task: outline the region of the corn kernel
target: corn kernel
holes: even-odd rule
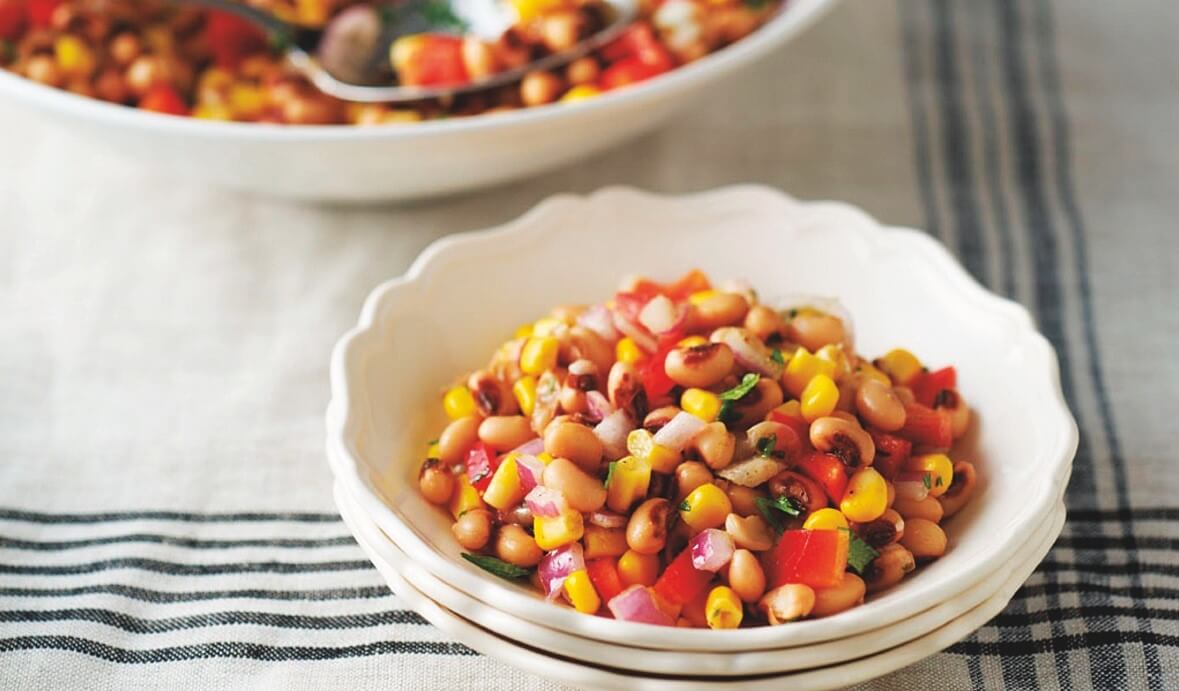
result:
[[[582,540],[584,547],[584,558],[593,559],[601,557],[618,557],[627,551],[626,528],[605,528],[591,524],[585,527]]]
[[[591,99],[601,94],[601,90],[591,85],[584,84],[571,87],[560,99],[561,102],[570,103],[583,101]]]
[[[515,8],[517,16],[521,23],[525,23],[540,16],[555,4],[555,0],[511,0],[511,4]]]
[[[698,335],[692,335],[684,338],[677,342],[676,347],[681,348],[689,348],[707,344],[708,340],[702,336]]]
[[[531,416],[535,406],[537,382],[534,376],[526,375],[518,379],[513,386],[513,393],[516,400],[523,415],[527,417]]]
[[[642,554],[628,549],[618,560],[618,569],[620,580],[624,586],[638,584],[651,587],[658,579],[660,567],[660,562],[658,554]]]
[[[832,379],[839,381],[851,373],[850,361],[842,345],[838,344],[828,344],[823,346],[815,352],[815,356],[822,360],[832,363],[834,367],[834,373]]]
[[[538,546],[545,551],[553,550],[581,539],[584,532],[584,525],[581,512],[566,509],[556,516],[548,517],[538,516],[534,518],[534,538]]]
[[[588,573],[584,568],[569,574],[565,579],[563,585],[566,596],[574,608],[579,612],[590,614],[596,613],[601,605],[600,598],[593,586]]]
[[[822,508],[808,515],[802,527],[808,530],[827,530],[848,529],[849,525],[847,520],[843,513],[836,509],[832,508]]]
[[[203,103],[197,105],[193,111],[193,117],[201,119],[221,121],[233,121],[233,115],[229,108],[223,104],[213,103]]]
[[[867,361],[861,361],[857,367],[856,372],[866,379],[874,379],[887,386],[892,386],[892,382],[888,375],[876,367],[871,363]]]
[[[329,8],[327,0],[296,0],[296,13],[297,23],[306,26],[318,27],[323,25],[327,22],[329,15]]]
[[[554,317],[545,317],[534,322],[532,335],[536,337],[546,337],[551,336],[560,328],[566,324],[562,321]]]
[[[523,347],[520,358],[520,368],[526,374],[537,376],[556,368],[559,350],[559,343],[557,339],[550,336],[533,336],[526,341]]]
[[[714,484],[708,483],[698,487],[688,494],[679,507],[679,513],[684,522],[695,532],[718,527],[724,524],[726,516],[733,511],[731,501],[726,493]]]
[[[533,325],[529,323],[519,326],[515,331],[513,335],[514,339],[527,339],[533,335]]]
[[[484,491],[483,498],[484,502],[498,509],[505,510],[519,503],[524,497],[525,492],[520,481],[516,459],[514,454],[508,454],[496,470],[490,482]]]
[[[696,388],[687,388],[681,396],[680,406],[683,410],[707,422],[711,422],[717,419],[721,406],[721,402],[719,396],[707,390]]]
[[[840,393],[832,378],[824,374],[818,374],[812,378],[801,393],[800,402],[800,411],[804,419],[808,422],[813,422],[819,418],[828,416],[834,411],[839,398]]]
[[[77,76],[89,76],[95,68],[95,58],[90,48],[78,37],[66,34],[58,37],[54,43],[55,58],[59,68],[68,75]]]
[[[840,503],[840,510],[849,521],[863,523],[875,520],[881,516],[887,508],[888,492],[886,480],[873,468],[867,467],[859,470],[852,474]]]
[[[800,346],[786,365],[782,379],[784,387],[792,396],[799,397],[812,378],[819,374],[824,374],[831,378],[835,372],[835,366],[830,362],[819,358]]]
[[[645,460],[653,471],[663,473],[672,473],[681,461],[681,457],[679,453],[654,442],[652,434],[647,430],[640,428],[629,433],[627,439],[627,449],[630,454],[640,459]]]
[[[627,456],[613,463],[613,470],[610,476],[607,488],[607,506],[612,510],[619,513],[625,513],[635,501],[646,496],[648,491],[651,474],[651,467],[648,461],[632,456]]]
[[[439,458],[441,453],[439,443],[435,442],[428,445],[426,457],[429,458]]]
[[[644,353],[631,337],[622,337],[617,343],[615,349],[616,359],[620,362],[628,364],[635,364],[644,358]]]
[[[694,305],[698,305],[708,300],[716,295],[717,291],[710,289],[698,291],[689,295],[688,301]]]
[[[708,594],[705,607],[705,615],[708,626],[712,629],[734,629],[740,626],[743,616],[743,607],[741,601],[732,589],[724,585],[714,587]]]
[[[873,363],[876,367],[882,370],[891,378],[891,382],[896,385],[909,385],[922,370],[922,364],[914,354],[907,350],[898,348],[890,351]]]
[[[247,83],[237,83],[232,86],[229,92],[229,107],[236,116],[244,118],[252,118],[260,114],[266,104],[266,100],[261,88]]]
[[[929,487],[928,495],[935,497],[943,496],[949,488],[953,478],[953,463],[947,455],[940,453],[930,453],[911,457],[905,464],[905,471],[925,473]]]
[[[537,454],[537,458],[547,465],[552,462],[554,458],[548,451]]]
[[[457,480],[457,488],[451,498],[448,508],[456,519],[467,511],[486,507],[476,488],[471,485],[469,479],[465,473],[461,473],[456,476]]]
[[[458,419],[475,415],[477,411],[476,403],[473,396],[466,386],[454,386],[445,393],[443,400],[443,405],[446,415],[452,419]]]

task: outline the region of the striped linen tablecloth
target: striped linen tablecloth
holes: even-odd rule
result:
[[[1063,384],[1082,431],[1064,534],[1002,615],[945,652],[864,686],[873,689],[1179,689],[1179,475],[1173,461],[1179,375],[1179,233],[1179,144],[1179,52],[1173,48],[1179,8],[1165,1],[845,2],[810,32],[653,136],[553,174],[482,194],[401,208],[322,208],[251,198],[171,179],[0,103],[0,537],[0,688],[214,688],[218,687],[540,689],[551,685],[448,640],[389,593],[335,514],[321,440],[328,352],[374,284],[402,271],[427,243],[442,234],[506,221],[550,194],[623,182],[674,193],[751,180],[776,185],[802,198],[837,197],[862,206],[886,222],[921,226],[944,241],[983,283],[1029,307],[1061,356]]]

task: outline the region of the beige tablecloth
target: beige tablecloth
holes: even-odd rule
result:
[[[1173,463],[1179,340],[1178,217],[1179,53],[1173,46],[1179,11],[1171,2],[1030,1],[1015,3],[848,0],[814,29],[652,136],[566,169],[490,192],[399,208],[321,208],[253,198],[162,177],[146,162],[125,159],[0,103],[0,686],[9,688],[284,687],[535,689],[548,683],[458,646],[408,611],[387,590],[335,517],[322,441],[329,350],[374,284],[402,272],[425,245],[443,234],[507,221],[548,195],[621,183],[685,193],[734,182],[767,182],[802,198],[840,198],[859,205],[888,223],[922,226],[943,239],[986,284],[1029,305],[1061,353],[1065,385],[1084,437],[1069,495],[1070,520],[1056,548],[1003,615],[949,651],[867,685],[871,688],[1174,688],[1179,686],[1179,476]]]

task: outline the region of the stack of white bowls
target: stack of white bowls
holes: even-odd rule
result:
[[[766,188],[737,187],[689,197],[662,198],[623,189],[609,189],[587,198],[553,198],[504,228],[446,238],[427,249],[404,278],[378,286],[366,303],[358,326],[342,338],[333,355],[327,446],[340,512],[365,551],[400,597],[456,640],[522,669],[565,683],[599,688],[750,688],[788,683],[795,691],[843,686],[903,667],[959,641],[999,612],[1048,551],[1064,524],[1063,494],[1077,442],[1077,429],[1060,392],[1056,357],[1023,309],[986,291],[968,276],[943,247],[920,232],[882,227],[861,212],[836,202],[800,203]],[[827,618],[767,627],[719,631],[659,627],[585,615],[548,602],[527,586],[500,580],[465,562],[450,531],[451,516],[418,496],[416,478],[425,445],[444,426],[437,393],[460,373],[481,366],[504,335],[557,304],[599,301],[627,274],[673,277],[695,266],[717,279],[746,278],[768,304],[796,293],[837,296],[853,315],[857,351],[877,354],[902,344],[930,363],[956,365],[960,388],[974,412],[971,430],[951,454],[975,462],[980,483],[971,504],[943,524],[950,539],[947,553],[887,591],[870,596],[864,605]]]

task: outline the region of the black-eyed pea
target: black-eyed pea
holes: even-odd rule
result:
[[[941,556],[945,553],[947,542],[947,536],[937,523],[922,518],[915,518],[907,521],[905,531],[900,540],[900,544],[910,551],[916,560],[924,560],[933,559]]]
[[[653,434],[657,432],[682,410],[676,406],[665,406],[652,411],[642,420],[642,427]]]
[[[489,44],[474,36],[466,36],[463,41],[461,47],[461,56],[468,75],[473,81],[484,78],[495,72],[497,68],[494,52]]]
[[[592,360],[580,358],[570,363],[560,392],[558,396],[559,403],[564,412],[569,414],[578,413],[584,413],[588,411],[588,404],[587,393],[598,389],[599,384],[598,367]]]
[[[748,393],[733,405],[732,409],[736,419],[732,424],[736,427],[747,427],[763,419],[773,409],[784,403],[784,395],[781,387],[777,381],[763,376]]]
[[[762,340],[768,342],[784,339],[786,329],[784,320],[778,312],[763,305],[756,305],[750,308],[744,319],[744,328]]]
[[[904,405],[890,387],[875,379],[865,378],[861,382],[856,392],[855,402],[857,412],[870,425],[881,430],[888,432],[899,430],[904,426],[906,414]]]
[[[596,374],[608,373],[615,360],[615,354],[613,345],[604,339],[600,335],[584,326],[578,324],[569,328],[563,343],[570,361],[581,359],[590,360],[596,367]]]
[[[906,406],[913,405],[916,401],[915,395],[909,386],[893,386],[893,394]]]
[[[697,433],[690,443],[708,467],[714,470],[720,470],[731,464],[735,452],[736,440],[734,436],[721,421],[707,424],[704,429]]]
[[[838,585],[815,590],[815,602],[811,615],[817,618],[828,616],[844,611],[863,602],[866,591],[866,585],[863,579],[851,572],[846,572]]]
[[[589,427],[569,420],[556,420],[545,429],[544,440],[544,450],[554,457],[568,459],[590,473],[596,473],[600,464],[603,451],[602,442]]]
[[[724,529],[732,538],[736,546],[750,551],[759,552],[769,550],[773,545],[773,537],[767,522],[759,515],[742,516],[731,512],[725,519]]]
[[[769,480],[766,485],[772,498],[787,497],[803,508],[806,515],[827,507],[828,501],[826,493],[820,485],[810,478],[797,472],[788,470],[780,473]]]
[[[810,441],[816,449],[839,457],[847,467],[854,469],[872,464],[875,456],[875,445],[870,435],[856,423],[842,417],[830,416],[817,419],[811,425],[809,432]]]
[[[430,458],[423,463],[419,475],[419,486],[423,497],[433,504],[442,505],[447,503],[451,497],[455,485],[453,476],[439,459]]]
[[[857,524],[854,529],[857,535],[873,548],[879,549],[885,546],[899,541],[905,532],[905,520],[897,511],[888,508],[880,518],[866,523]]]
[[[765,592],[766,582],[764,571],[757,557],[750,551],[746,549],[738,549],[734,551],[728,566],[727,577],[729,586],[744,603],[751,604],[757,602]]]
[[[951,422],[952,438],[957,439],[964,435],[969,428],[970,416],[970,409],[958,392],[953,389],[944,389],[937,394],[933,405],[935,409],[949,411]]]
[[[489,371],[482,370],[474,372],[468,379],[467,385],[473,396],[478,410],[483,416],[502,415],[511,415],[518,412],[518,405],[509,385]]]
[[[478,428],[478,439],[497,451],[505,451],[517,448],[535,437],[529,419],[519,414],[509,416],[491,416],[483,419]]]
[[[916,568],[916,564],[913,554],[901,544],[892,544],[881,549],[879,555],[869,565],[865,570],[864,577],[868,592],[876,592],[892,586],[900,582],[904,576]]]
[[[626,536],[628,547],[633,551],[640,554],[656,554],[666,546],[668,536],[668,523],[671,516],[671,506],[666,498],[653,498],[645,501],[632,513],[627,525]]]
[[[501,526],[497,532],[495,543],[495,553],[498,558],[508,563],[525,568],[529,568],[538,564],[544,553],[537,544],[534,538],[518,525],[509,524]]]
[[[949,488],[938,500],[942,505],[944,517],[952,516],[964,507],[973,494],[977,480],[975,469],[972,463],[965,461],[959,461],[953,465],[953,479]]]
[[[681,500],[698,487],[713,482],[713,475],[706,464],[695,461],[686,461],[680,463],[675,469],[675,478],[677,486],[677,497]]]
[[[646,393],[635,367],[629,363],[618,361],[610,369],[607,382],[607,392],[610,403],[617,409],[623,410],[633,420],[642,420],[646,415],[649,408]]]
[[[826,345],[843,343],[846,337],[846,331],[842,320],[834,316],[821,313],[804,311],[792,318],[787,326],[787,335],[790,340],[814,352]]]
[[[520,97],[524,105],[531,107],[550,103],[556,99],[562,87],[562,80],[555,75],[542,71],[533,71],[526,74],[520,82]]]
[[[749,304],[745,297],[736,293],[716,292],[695,302],[690,318],[692,330],[697,331],[706,331],[726,326],[736,325],[742,323],[749,309]]]
[[[490,540],[492,525],[492,515],[487,509],[473,509],[461,514],[452,526],[452,531],[460,545],[469,550],[478,550],[483,548]]]
[[[734,363],[733,353],[729,347],[722,343],[705,343],[700,345],[673,349],[667,355],[664,368],[668,377],[681,386],[707,389],[717,384],[732,370]]]
[[[914,500],[898,496],[893,502],[892,509],[898,513],[907,521],[914,519],[922,519],[937,523],[941,521],[944,515],[943,505],[934,497],[928,496],[920,500]]]
[[[784,584],[766,593],[757,604],[771,625],[777,625],[801,619],[811,613],[815,604],[815,591],[805,584]]]
[[[583,513],[589,513],[601,509],[607,498],[607,490],[596,476],[591,476],[575,463],[565,458],[557,457],[545,467],[542,474],[542,482],[545,487],[561,492],[571,508]]]
[[[478,432],[481,420],[478,416],[468,416],[451,421],[440,435],[438,443],[439,451],[439,459],[445,464],[450,465],[463,459],[478,439]]]
[[[754,516],[760,514],[757,504],[757,499],[765,495],[756,489],[739,485],[735,483],[728,483],[728,486],[724,488],[730,500],[733,510],[733,512],[741,516]]]

